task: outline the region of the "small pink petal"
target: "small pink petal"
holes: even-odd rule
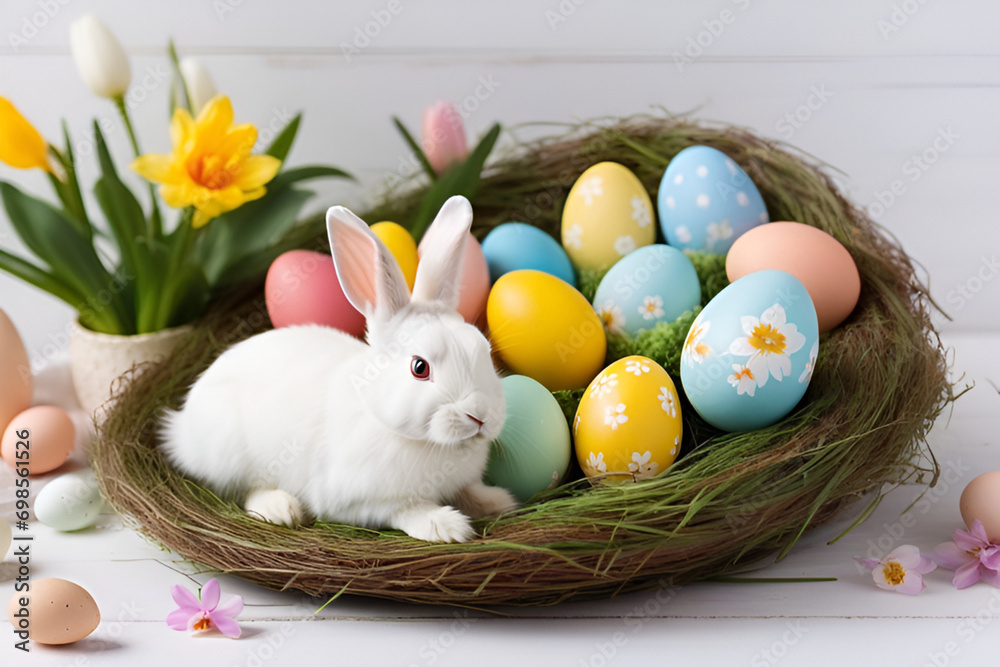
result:
[[[983,571],[982,567],[979,569],[981,580],[995,587],[1000,588],[1000,571],[990,570]]]
[[[183,609],[188,609],[193,611],[197,611],[201,609],[201,603],[195,595],[191,591],[184,587],[179,585],[174,585],[171,589],[171,595],[174,601]]]
[[[221,591],[219,583],[216,579],[210,579],[203,587],[201,591],[201,607],[206,610],[214,610],[218,604],[220,599]]]
[[[973,524],[969,532],[971,536],[985,545],[990,543],[990,541],[986,530],[982,523],[979,519],[974,519]]]
[[[978,561],[972,561],[956,569],[953,579],[953,585],[958,589],[965,589],[979,581],[981,577],[979,564]]]
[[[189,611],[183,608],[172,611],[167,617],[166,620],[167,625],[174,630],[183,631],[188,629],[189,621],[193,614]]]
[[[947,542],[939,544],[934,550],[933,556],[938,565],[949,570],[956,570],[966,564],[974,560],[972,556],[966,551],[961,549],[953,542]]]
[[[885,558],[883,562],[895,561],[899,563],[904,569],[909,570],[917,566],[921,560],[920,550],[916,546],[910,545],[902,545],[894,550]]]
[[[919,562],[912,570],[912,571],[922,575],[933,571],[937,568],[937,564],[929,557],[922,556]]]
[[[987,542],[963,530],[956,530],[953,534],[953,539],[958,548],[967,551],[973,551],[987,545]]]
[[[871,570],[873,570],[880,565],[880,561],[874,559],[862,558],[855,557],[854,560],[859,563]]]
[[[238,595],[228,595],[222,598],[220,602],[213,611],[213,618],[220,616],[231,618],[236,618],[242,611],[244,607],[244,601],[242,597]]]
[[[234,638],[239,638],[241,635],[241,628],[237,622],[230,618],[214,613],[209,614],[210,619],[217,629],[224,635]]]
[[[988,547],[981,550],[979,557],[980,563],[990,570],[996,571],[1000,570],[1000,546],[995,545],[991,545]]]
[[[912,595],[918,594],[927,587],[920,575],[912,571],[908,571],[902,583],[895,587],[896,591],[903,594]]]

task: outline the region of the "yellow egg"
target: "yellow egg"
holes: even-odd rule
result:
[[[551,391],[582,388],[587,385],[603,365],[606,352],[606,341],[603,326],[592,306],[581,293],[562,280],[550,274],[535,270],[517,270],[501,275],[490,292],[487,304],[487,319],[494,350],[508,369],[514,373],[531,377]]]
[[[561,232],[562,243],[575,266],[579,269],[605,270],[637,248],[652,244],[655,240],[656,223],[653,206],[645,187],[629,169],[615,162],[602,162],[592,166],[582,173],[569,192],[563,209]]]
[[[656,362],[641,356],[629,356],[612,363],[591,382],[580,402],[573,424],[574,441],[577,458],[586,475],[593,480],[602,479],[614,483],[645,480],[662,473],[673,463],[680,451],[682,434],[682,420],[676,388],[668,373]]]
[[[399,224],[388,221],[383,221],[371,225],[371,230],[387,247],[400,265],[409,288],[413,289],[418,261],[417,246],[410,232]]]

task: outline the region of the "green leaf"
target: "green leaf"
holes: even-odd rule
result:
[[[321,165],[307,165],[286,170],[278,174],[271,182],[266,185],[269,194],[298,182],[319,178],[344,178],[355,180],[353,175],[338,168]]]
[[[415,217],[411,222],[410,231],[418,243],[432,220],[445,201],[452,196],[463,195],[471,200],[478,189],[483,167],[496,142],[500,132],[500,124],[495,124],[462,164],[456,165],[443,174],[428,190],[422,200]]]
[[[396,127],[417,158],[424,170],[428,175],[432,182],[437,180],[438,176],[418,142],[413,137],[404,125],[397,117],[393,117],[393,121]]]
[[[179,102],[179,106],[191,113],[190,95],[185,81],[180,68],[179,59],[173,41],[169,39],[168,44],[168,54],[172,67],[175,81],[172,87],[172,98],[174,102]],[[173,96],[175,92],[179,92],[179,100]],[[171,115],[177,106],[172,106]]]
[[[77,310],[85,300],[81,295],[56,276],[24,259],[0,249],[0,268],[18,278],[62,300]]]
[[[88,300],[117,285],[100,260],[90,240],[80,235],[64,213],[46,202],[22,193],[9,183],[0,182],[0,191],[7,214],[16,232],[28,248],[48,266],[54,276],[67,286]],[[107,306],[113,311],[119,330],[113,333],[129,333],[130,323],[120,298],[114,297]]]
[[[246,257],[259,254],[275,244],[294,224],[303,205],[312,196],[313,192],[292,188],[281,188],[260,199],[246,204],[211,221],[209,232],[200,241],[198,252],[210,286],[215,286]]]
[[[284,162],[290,150],[296,136],[301,120],[301,113],[299,113],[287,124],[273,141],[266,151],[266,154],[274,157]]]
[[[316,227],[311,225],[300,225],[292,229],[273,245],[261,250],[251,253],[240,258],[229,267],[219,278],[214,286],[216,292],[245,282],[265,274],[270,266],[277,257],[285,252],[295,249],[304,248],[310,248],[320,250]]]
[[[204,271],[198,266],[194,264],[187,264],[179,269],[177,276],[173,276],[169,285],[162,296],[167,302],[172,304],[168,318],[161,328],[168,328],[188,323],[196,319],[203,313],[209,297],[209,286]]]

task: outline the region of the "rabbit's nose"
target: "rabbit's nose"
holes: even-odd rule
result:
[[[466,416],[472,421],[481,429],[485,423],[484,420],[478,418],[472,414],[466,413]]]

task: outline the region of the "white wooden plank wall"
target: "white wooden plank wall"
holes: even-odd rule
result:
[[[135,121],[145,151],[167,151],[166,38],[173,37],[182,55],[198,56],[234,102],[238,119],[276,127],[299,108],[306,111],[292,163],[326,162],[347,168],[361,177],[362,185],[327,184],[311,206],[316,211],[336,202],[361,206],[409,154],[389,122],[395,114],[417,130],[423,107],[440,98],[469,102],[468,127],[476,134],[498,120],[507,125],[536,121],[561,121],[649,111],[657,107],[748,127],[763,135],[786,140],[835,167],[837,181],[855,202],[868,208],[927,270],[934,296],[954,319],[941,325],[950,332],[996,332],[1000,327],[1000,230],[994,204],[1000,185],[1000,45],[1000,5],[992,2],[850,1],[811,3],[771,0],[714,0],[710,2],[515,1],[497,2],[424,1],[324,2],[317,0],[195,0],[130,2],[107,0],[5,0],[0,7],[0,88],[50,140],[58,138],[60,118],[67,118],[79,153],[88,152],[92,117],[107,123],[113,150],[123,164],[131,157],[124,133],[109,102],[92,97],[80,80],[68,52],[68,24],[83,13],[96,13],[118,35],[132,58]],[[33,354],[58,348],[71,312],[52,299],[5,276],[0,276],[0,306],[12,315]],[[40,193],[48,187],[41,174],[16,172],[0,164],[0,176]],[[0,212],[0,245],[19,247]],[[83,159],[83,183],[92,184],[96,169]],[[888,198],[895,181],[901,194]]]

